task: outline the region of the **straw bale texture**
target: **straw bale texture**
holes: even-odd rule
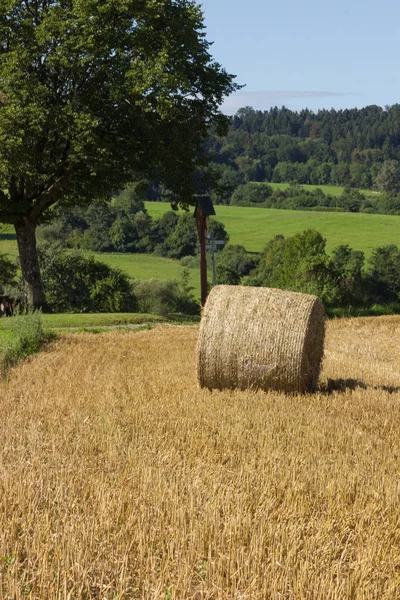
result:
[[[201,322],[198,349],[198,375],[200,386],[212,389],[270,389],[288,392],[299,392],[314,391],[317,386],[323,353],[325,330],[325,316],[322,302],[319,297],[276,289],[223,285],[214,287],[207,300]]]

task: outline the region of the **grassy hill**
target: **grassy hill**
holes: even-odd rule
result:
[[[248,251],[258,252],[262,250],[270,238],[277,234],[290,235],[308,228],[315,228],[327,238],[327,251],[340,244],[349,244],[355,249],[364,251],[367,257],[375,247],[387,244],[400,244],[400,216],[345,213],[282,210],[216,206],[216,218],[224,223],[230,235],[230,243],[244,245]],[[151,255],[141,254],[93,253],[101,260],[128,273],[132,277],[138,279],[159,279],[180,278],[183,268],[179,262]],[[0,251],[16,257],[17,247],[15,238],[10,227],[4,225],[0,231]],[[157,218],[170,209],[169,203],[149,202],[145,204],[150,215]],[[195,293],[199,297],[199,273],[197,269],[190,269],[190,283],[194,287]]]
[[[88,252],[99,260],[108,264],[112,267],[121,269],[134,279],[180,279],[183,272],[183,268],[178,261],[147,254],[96,253],[94,252]],[[17,246],[15,238],[9,234],[0,234],[0,253],[5,253],[15,257],[18,255]],[[200,297],[200,292],[199,273],[198,269],[189,269],[190,281],[190,285],[193,286],[196,297]]]
[[[308,228],[314,228],[321,232],[323,236],[327,238],[327,251],[340,244],[348,244],[357,250],[361,250],[368,256],[375,247],[388,244],[400,245],[400,216],[359,214],[360,213],[342,213],[250,208],[223,206],[216,206],[216,218],[224,223],[229,234],[231,243],[244,245],[248,251],[261,251],[269,239],[278,234],[289,236]],[[160,202],[147,202],[146,207],[150,215],[154,217],[160,217],[165,211],[170,210],[169,204]]]

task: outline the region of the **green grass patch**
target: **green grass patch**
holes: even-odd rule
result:
[[[215,207],[217,220],[223,222],[230,236],[230,244],[242,244],[248,251],[260,252],[271,238],[278,234],[289,236],[307,229],[317,229],[327,240],[327,251],[329,252],[336,246],[343,244],[349,244],[353,249],[363,251],[368,257],[374,248],[390,244],[400,245],[400,216],[386,215],[374,215],[359,213],[344,213],[322,212],[236,207],[219,205]],[[158,217],[171,208],[169,204],[160,202],[147,202],[146,207],[150,215]]]
[[[325,195],[330,195],[335,197],[339,197],[344,193],[345,187],[341,186],[329,185],[300,184],[299,184],[303,188],[308,191],[312,191],[316,189],[321,189]],[[267,182],[274,189],[279,189],[284,190],[288,188],[292,184],[286,183],[273,183]],[[359,189],[358,191],[365,195],[376,195],[380,193],[374,190],[366,189]],[[258,182],[251,182],[256,184],[260,182]]]
[[[150,254],[132,254],[110,253],[94,253],[96,259],[106,263],[112,267],[121,269],[134,279],[141,279],[145,280],[152,279],[158,279],[162,280],[169,279],[175,279],[180,280],[183,272],[183,268],[178,261],[157,256]],[[194,295],[199,298],[200,294],[199,269],[189,269],[190,276],[189,281],[190,285],[194,288]]]
[[[6,373],[9,367],[30,355],[38,351],[45,339],[45,337],[40,312],[36,312],[23,315],[19,315],[0,319],[0,371],[3,376]]]
[[[0,223],[0,235],[7,234],[11,234],[15,235],[15,229],[13,225]]]
[[[126,326],[134,324],[139,324],[137,325],[162,322],[167,320],[161,316],[150,314],[122,313],[89,313],[85,314],[79,313],[66,313],[62,314],[46,314],[42,315],[43,326],[45,330],[73,327],[81,328],[90,327]]]
[[[374,317],[379,316],[396,315],[400,314],[400,303],[393,303],[385,305],[376,304],[369,307],[353,307],[353,306],[341,308],[330,308],[326,309],[327,316],[330,318],[338,318],[361,317],[373,316]]]
[[[17,243],[15,235],[9,234],[0,234],[0,252],[7,254],[14,258],[18,256],[18,252]]]

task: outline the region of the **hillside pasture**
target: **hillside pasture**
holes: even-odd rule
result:
[[[137,254],[109,253],[87,252],[88,255],[93,255],[96,259],[109,265],[114,268],[118,268],[125,272],[133,279],[175,279],[180,280],[184,270],[178,261],[157,256],[150,254]],[[0,252],[8,254],[13,257],[17,257],[18,253],[15,235],[9,234],[0,234]],[[189,269],[189,284],[194,288],[193,292],[198,298],[200,295],[199,269]]]
[[[196,378],[197,327],[158,326],[151,331],[69,335],[11,372],[8,380],[0,383],[1,420],[0,425],[0,597],[68,600],[195,600],[206,599],[292,600],[395,599],[400,588],[400,531],[398,523],[400,428],[400,317],[332,321],[328,323],[325,360],[319,390],[315,395],[290,396],[278,393],[242,392],[213,392],[199,389]]]
[[[134,279],[175,279],[180,280],[184,270],[179,261],[161,257],[151,254],[131,254],[109,253],[93,253],[96,259],[106,263],[112,267],[121,269]],[[194,287],[195,293],[199,295],[200,284],[199,279],[199,269],[189,269],[189,284]]]
[[[289,236],[309,228],[317,229],[327,240],[327,249],[329,253],[336,245],[349,244],[353,249],[364,251],[367,257],[375,247],[390,244],[400,245],[400,216],[363,214],[359,213],[341,213],[236,207],[217,205],[215,208],[217,220],[223,222],[230,236],[230,243],[243,245],[249,251],[260,252],[271,238],[278,234]],[[147,202],[146,207],[150,215],[154,217],[159,217],[170,208],[169,204],[160,202]]]
[[[342,195],[345,191],[345,187],[341,186],[331,185],[324,185],[302,184],[298,184],[303,188],[308,191],[312,191],[316,189],[321,189],[324,194],[333,196],[338,197]],[[274,189],[280,189],[284,190],[290,187],[291,183],[280,183],[266,182]],[[363,194],[367,196],[373,196],[379,194],[377,191],[369,189],[359,189],[358,191]],[[259,182],[251,182],[256,184]]]

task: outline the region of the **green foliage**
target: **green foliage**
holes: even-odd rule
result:
[[[390,245],[377,248],[373,251],[369,261],[369,268],[368,279],[370,290],[370,294],[374,297],[385,302],[395,302],[400,300],[400,251],[398,247],[394,245]]]
[[[144,191],[142,186],[138,183],[130,183],[124,187],[121,192],[114,197],[112,203],[112,207],[121,215],[131,216],[139,212],[146,212],[144,201]]]
[[[44,287],[50,308],[56,312],[123,312],[133,310],[135,306],[132,291],[132,285],[128,276],[118,269],[114,269],[91,256],[87,257],[76,251],[67,251],[53,246],[42,248],[40,252],[40,262]]]
[[[186,203],[194,191],[192,174],[203,159],[203,145],[208,122],[221,126],[228,121],[217,111],[222,98],[236,88],[232,78],[209,54],[210,45],[203,33],[203,18],[201,7],[185,0],[168,0],[146,3],[78,0],[72,3],[60,1],[36,3],[35,10],[24,0],[14,0],[3,4],[0,34],[3,50],[0,71],[2,86],[2,101],[0,109],[0,137],[3,149],[0,164],[1,189],[6,190],[0,200],[3,218],[14,219],[17,198],[20,215],[35,207],[41,213],[58,199],[74,201],[105,197],[132,177],[132,173],[153,173],[157,168],[160,179]],[[24,186],[14,190],[16,180],[21,178]]]
[[[223,223],[214,219],[210,219],[208,223],[208,228],[207,232],[208,236],[213,238],[215,240],[223,241],[226,245],[229,241],[229,234],[225,228]],[[221,251],[223,247],[221,246],[217,246],[217,252]]]
[[[366,301],[365,287],[363,278],[364,256],[363,252],[353,250],[349,245],[341,245],[333,249],[331,260],[331,268],[337,283],[336,299],[336,303],[342,306],[349,305],[358,305]]]
[[[239,110],[232,120],[228,134],[221,140],[214,135],[208,142],[208,150],[218,165],[219,182],[231,181],[239,185],[249,181],[272,182],[292,182],[300,184],[319,185],[333,184],[355,188],[371,188],[375,180],[380,189],[391,192],[399,191],[397,170],[400,159],[400,141],[399,106],[395,105],[384,110],[377,106],[369,106],[361,109],[320,111],[316,113],[307,109],[297,112],[284,107],[261,111],[247,107]],[[226,197],[221,200],[227,204]],[[382,167],[388,161],[388,167]]]
[[[261,257],[259,265],[254,274],[250,274],[246,280],[247,285],[261,285],[267,287],[274,287],[318,295],[327,303],[332,302],[335,294],[335,284],[329,266],[329,259],[325,251],[326,240],[316,230],[307,230],[286,239],[282,236],[277,236],[268,243]]]
[[[287,184],[275,183],[260,183],[250,182],[238,187],[232,196],[230,204],[243,207],[254,207],[273,208],[293,210],[321,210],[355,212],[393,213],[400,208],[400,199],[398,200],[399,208],[393,201],[393,196],[386,197],[376,192],[374,196],[363,193],[356,189],[347,187],[334,189],[334,186],[322,186],[325,191],[317,186],[303,186],[296,183]]]
[[[40,312],[36,311],[0,319],[0,368],[3,375],[8,368],[17,362],[36,352],[40,347],[45,338],[42,323]]]
[[[182,256],[195,255],[198,251],[199,245],[198,230],[197,232],[196,222],[191,212],[179,216],[175,229],[172,234],[165,240],[166,256],[178,259],[184,257]]]
[[[14,285],[15,278],[17,271],[17,267],[15,261],[11,260],[6,254],[0,252],[0,294],[4,293],[8,287]]]
[[[357,214],[338,212],[321,212],[293,210],[271,210],[260,208],[250,208],[222,206],[217,206],[217,219],[222,222],[229,233],[230,243],[242,245],[249,251],[260,252],[265,246],[267,240],[280,233],[285,236],[290,236],[307,228],[313,228],[320,232],[327,241],[327,251],[331,252],[334,247],[341,244],[350,244],[354,249],[363,251],[366,256],[370,255],[372,248],[393,243],[398,244],[400,222],[397,217],[378,215]],[[158,202],[147,202],[146,206],[149,213],[154,218],[158,218],[168,210],[168,206],[164,203]]]
[[[359,212],[366,200],[365,196],[357,190],[349,188],[345,188],[344,193],[339,197],[337,205],[343,208],[349,212]]]
[[[136,280],[134,283],[134,292],[139,312],[155,313],[161,315],[167,315],[175,313],[195,314],[199,314],[199,305],[195,300],[191,293],[191,288],[189,287],[186,279],[180,282],[176,280]]]
[[[51,242],[58,241],[66,247],[101,252],[130,252],[145,253],[154,252],[158,255],[173,258],[196,255],[199,246],[197,227],[192,211],[179,215],[174,211],[169,211],[154,221],[148,214],[142,199],[136,195],[135,186],[130,186],[110,204],[91,205],[87,210],[80,207],[62,208],[56,212],[56,221],[39,229],[41,240]],[[212,220],[209,224],[209,231],[215,238],[228,242],[229,236],[222,223]]]
[[[209,160],[203,148],[211,124],[217,132],[225,132],[229,121],[218,109],[224,97],[238,88],[233,79],[210,55],[210,43],[205,39],[202,9],[194,2],[183,0],[163,0],[159,2],[96,0],[29,2],[22,0],[2,0],[0,15],[0,45],[3,51],[0,66],[1,93],[0,114],[0,221],[15,225],[19,243],[20,261],[27,303],[36,306],[45,306],[35,242],[35,232],[38,222],[44,221],[49,210],[57,203],[81,205],[110,198],[113,191],[130,181],[157,178],[170,192],[176,204],[189,204],[198,188],[195,173],[205,172]],[[110,249],[109,228],[93,226],[83,236],[85,246],[98,250]],[[126,234],[116,233],[118,245]]]
[[[384,192],[393,193],[400,193],[400,163],[396,160],[385,160],[375,180],[375,184],[376,188]]]
[[[239,186],[233,194],[231,200],[230,204],[240,206],[256,204],[260,204],[266,202],[273,193],[273,188],[269,184],[265,183],[257,184],[248,182],[244,185]]]
[[[243,277],[247,276],[253,268],[254,269],[258,261],[258,257],[248,254],[244,247],[239,245],[227,245],[222,251],[218,253],[216,260],[216,269],[217,283],[219,284],[236,285],[240,283]]]
[[[39,238],[45,241],[60,241],[67,247],[100,252],[114,251],[119,252],[144,252],[153,250],[153,221],[147,214],[142,197],[137,190],[138,186],[131,184],[113,199],[113,203],[105,202],[92,203],[88,208],[81,207],[59,206],[53,213],[53,221],[39,229]]]

